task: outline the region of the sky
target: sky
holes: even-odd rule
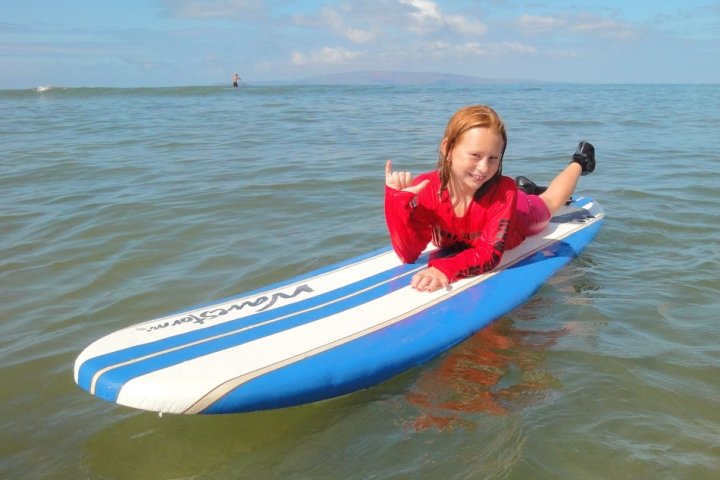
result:
[[[270,81],[289,82],[319,75],[363,71],[432,72],[496,79],[591,83],[720,83],[720,0],[345,0],[134,0],[112,1],[88,0],[0,0],[0,89],[27,88],[42,85],[74,87],[89,86],[140,87],[230,84],[232,74],[237,72],[246,84]]]

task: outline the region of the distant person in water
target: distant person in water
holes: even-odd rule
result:
[[[455,280],[488,272],[498,265],[505,250],[516,247],[528,236],[540,233],[548,224],[551,217],[570,197],[580,177],[593,171],[595,167],[595,151],[592,145],[584,141],[580,143],[570,162],[546,188],[537,186],[525,177],[519,177],[515,180],[502,175],[502,162],[507,143],[505,125],[495,111],[483,105],[461,108],[450,120],[440,144],[437,169],[414,178],[410,172],[393,170],[389,159],[386,164],[385,214],[393,248],[403,262],[413,264],[430,241],[445,251],[443,256],[432,255],[428,267],[412,277],[411,286],[420,291],[432,291],[445,287]]]
[[[239,74],[235,73],[232,78],[232,84],[233,88],[238,88],[240,80]]]

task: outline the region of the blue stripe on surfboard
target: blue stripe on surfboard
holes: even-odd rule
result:
[[[383,247],[373,251],[332,264],[274,283],[260,287],[250,291],[224,298],[183,308],[169,313],[160,318],[170,317],[179,315],[183,313],[214,306],[234,301],[248,296],[252,296],[283,288],[339,269],[392,251],[392,247]]]
[[[101,374],[97,381],[95,395],[109,401],[115,401],[123,385],[134,378],[233,347],[320,319],[324,318],[366,303],[408,285],[408,279],[403,276],[382,284],[382,280],[388,280],[398,275],[389,275],[385,272],[376,276],[370,281],[360,283],[368,289],[348,288],[346,293],[350,296],[326,304],[318,308],[288,316],[277,321],[196,344],[161,353],[126,365],[120,365]],[[398,267],[407,277],[418,266],[414,264]],[[337,291],[342,293],[344,289],[335,290],[333,297],[337,298]],[[272,316],[278,316],[275,309]]]
[[[599,221],[539,251],[458,295],[383,329],[252,379],[224,396],[201,413],[231,413],[285,407],[326,399],[370,387],[423,363],[451,348],[526,301],[550,277],[580,253],[596,234],[603,223]]]
[[[238,329],[250,327],[254,324],[271,321],[275,318],[318,306],[338,299],[405,273],[418,265],[398,265],[375,275],[320,295],[262,312],[257,312],[251,315],[204,328],[176,335],[89,358],[83,362],[78,371],[78,385],[89,391],[94,377],[98,372],[116,365],[167,350],[181,347],[186,344],[201,341],[214,336],[226,334]],[[419,261],[427,261],[427,256],[423,255]],[[244,293],[239,299],[248,296]],[[308,281],[314,277],[307,277]],[[264,288],[261,292],[268,291]],[[330,268],[329,272],[336,268]]]

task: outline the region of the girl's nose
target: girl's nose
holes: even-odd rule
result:
[[[476,170],[481,173],[486,173],[488,172],[490,167],[489,160],[485,158],[479,161],[476,166]]]

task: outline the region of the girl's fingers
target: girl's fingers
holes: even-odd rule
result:
[[[435,289],[432,288],[433,278],[424,272],[420,272],[414,276],[411,281],[411,286],[415,289],[419,291],[432,291]]]
[[[404,190],[412,193],[417,194],[425,188],[430,182],[429,180],[424,180],[418,184],[414,186],[408,184],[408,186],[404,187]]]
[[[441,288],[447,289],[449,286],[449,282],[446,276],[440,271],[431,267],[426,270],[424,270],[414,275],[411,280],[411,286],[418,291],[422,291],[433,292]]]
[[[391,188],[398,190],[404,190],[412,185],[412,176],[411,172],[392,172],[392,160],[387,160],[385,165],[386,185]]]
[[[414,289],[418,290],[422,290],[420,285],[424,278],[423,273],[424,272],[419,272],[412,277],[411,281],[411,285]]]

